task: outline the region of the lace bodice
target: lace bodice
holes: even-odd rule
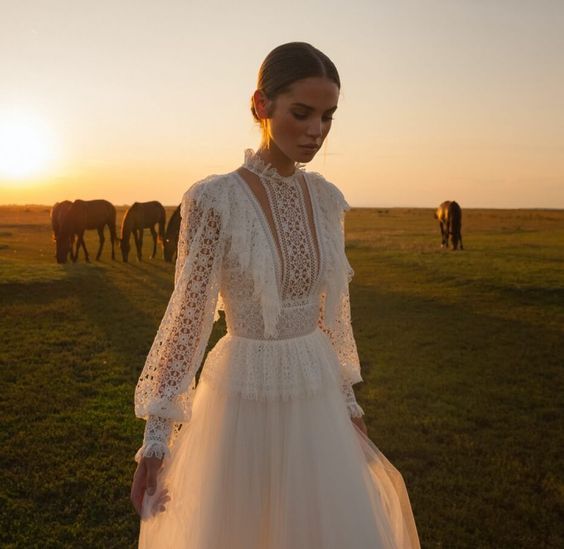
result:
[[[308,189],[304,187],[303,175],[298,171],[291,177],[281,177],[273,170],[264,165],[258,156],[247,153],[244,164],[245,168],[258,176],[259,181],[264,187],[268,201],[269,217],[274,221],[269,229],[279,255],[277,263],[282,300],[287,301],[298,299],[311,293],[320,271],[315,222],[309,218],[306,205],[310,201]]]
[[[195,375],[201,364],[213,323],[220,309],[225,311],[228,334],[253,340],[288,340],[309,334],[319,329],[329,338],[339,361],[343,395],[351,416],[363,415],[363,411],[356,402],[352,385],[362,380],[356,346],[352,332],[348,286],[353,274],[344,252],[344,213],[349,207],[339,190],[320,176],[306,172],[298,165],[292,177],[282,177],[251,151],[246,151],[243,167],[257,176],[258,185],[253,186],[238,171],[222,176],[213,176],[192,186],[184,195],[181,205],[181,221],[174,289],[136,388],[135,399],[136,415],[147,420],[144,445],[136,455],[167,455],[171,430],[175,425],[189,421],[195,388]],[[291,396],[293,385],[283,375],[272,393],[273,399],[278,391]],[[261,391],[251,387],[248,392],[254,394]]]

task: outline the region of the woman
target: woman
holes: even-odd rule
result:
[[[407,548],[420,547],[403,478],[370,441],[352,386],[362,380],[351,324],[348,286],[353,274],[344,251],[344,213],[349,207],[338,188],[318,174],[306,172],[300,164],[312,160],[329,132],[339,96],[340,82],[336,68],[327,56],[307,43],[289,43],[274,49],[261,66],[251,109],[263,132],[258,152],[246,151],[244,165],[229,174],[210,177],[191,186],[181,203],[181,225],[174,290],[135,391],[136,416],[147,420],[144,441],[136,456],[138,463],[132,487],[132,500],[142,520],[139,547],[202,549],[328,549]],[[200,366],[213,323],[224,309],[228,332],[208,354],[195,389],[195,375]]]

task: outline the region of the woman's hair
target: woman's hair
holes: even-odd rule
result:
[[[258,74],[257,89],[263,92],[268,99],[273,100],[280,94],[285,92],[296,81],[311,77],[326,77],[335,83],[339,89],[341,85],[338,72],[334,64],[325,54],[308,43],[302,42],[290,42],[277,47],[268,54],[261,66]],[[251,99],[251,111],[256,121],[260,121]]]

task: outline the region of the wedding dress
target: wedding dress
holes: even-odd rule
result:
[[[298,165],[293,176],[283,177],[248,149],[243,166],[260,178],[260,188],[252,186],[236,171],[202,180],[188,189],[181,203],[181,222],[174,290],[136,387],[135,415],[147,420],[143,445],[135,455],[164,457],[155,498],[166,489],[170,497],[165,510],[151,516],[151,498],[146,497],[147,518],[141,521],[139,548],[226,549],[338,549],[419,548],[419,541],[403,477],[350,419],[365,414],[354,397],[353,384],[363,381],[351,323],[348,285],[353,275],[344,247],[344,213],[349,207],[338,187]],[[219,319],[219,309],[224,311],[228,331],[208,353],[196,386],[195,376],[200,367],[214,320]]]

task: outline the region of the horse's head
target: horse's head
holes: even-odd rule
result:
[[[119,240],[120,248],[121,249],[123,262],[127,263],[128,261],[128,256],[130,249],[130,245],[129,238],[126,238],[122,236],[123,237]]]
[[[57,263],[62,264],[66,263],[69,255],[72,251],[73,241],[74,240],[72,236],[68,234],[61,234],[55,239],[56,247],[56,255]]]
[[[172,262],[173,260],[174,254],[176,250],[177,243],[176,239],[168,237],[164,239],[164,258],[166,262]]]

